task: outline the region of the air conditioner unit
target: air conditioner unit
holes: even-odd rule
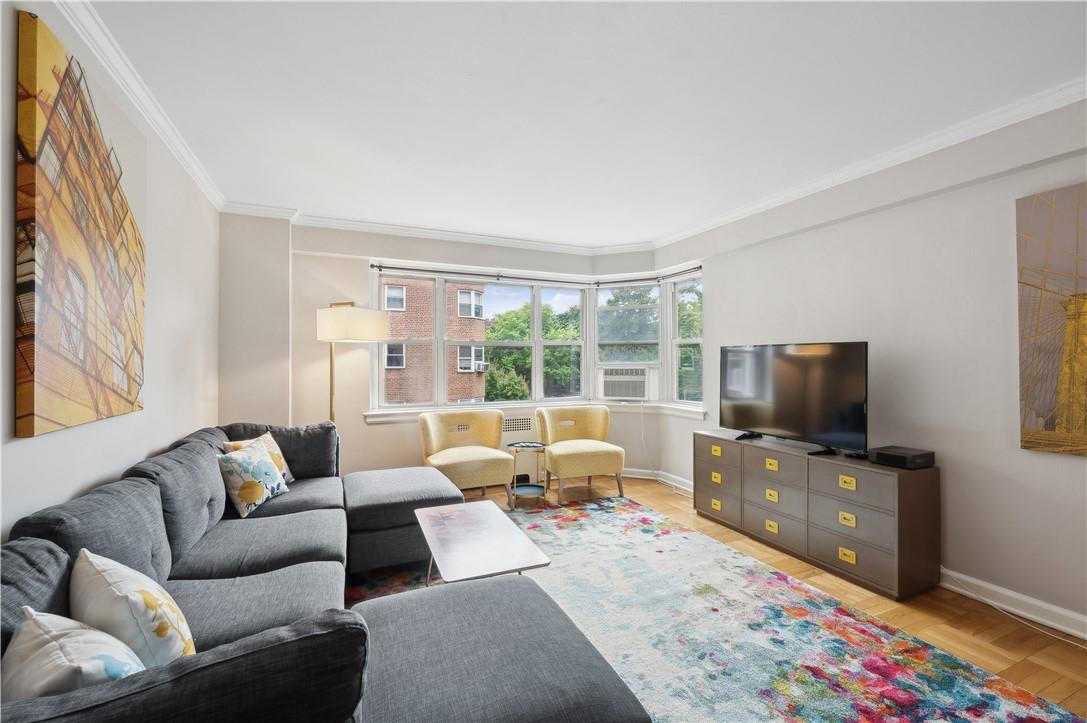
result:
[[[607,399],[632,400],[644,400],[656,397],[658,369],[650,367],[606,367],[600,369],[598,379],[601,398]]]
[[[475,372],[482,373],[487,371],[489,367],[489,362],[481,361],[474,361],[473,364],[473,371]]]

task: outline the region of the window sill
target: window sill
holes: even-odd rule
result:
[[[477,409],[530,410],[543,406],[550,407],[576,406],[588,404],[606,404],[613,413],[656,414],[699,420],[707,418],[704,407],[688,404],[669,402],[621,402],[579,399],[573,401],[517,402],[502,404],[477,404],[451,405],[440,407],[409,407],[401,409],[389,408],[370,410],[364,413],[364,420],[368,425],[410,423],[417,422],[419,414],[426,412],[457,411],[469,411]]]

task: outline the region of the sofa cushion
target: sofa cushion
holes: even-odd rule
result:
[[[212,528],[182,557],[174,562],[171,579],[200,579],[229,578],[262,573],[305,562],[325,560],[345,564],[347,531],[344,512],[339,510],[313,510],[293,514],[254,519],[224,519]]]
[[[330,421],[306,426],[287,427],[250,423],[233,423],[220,427],[231,441],[254,439],[269,431],[280,448],[293,475],[297,478],[339,476],[339,440],[336,425]]]
[[[246,519],[276,516],[310,510],[327,509],[343,510],[344,506],[344,490],[342,480],[337,477],[319,477],[317,478],[295,479],[291,484],[287,493],[271,498],[252,511]],[[224,519],[236,519],[240,516],[231,504],[224,514]]]
[[[384,529],[418,523],[413,511],[418,508],[463,502],[464,496],[457,487],[437,469],[426,467],[412,467],[351,473],[343,481],[349,528],[353,531],[362,530]]]
[[[206,444],[219,454],[223,449],[223,444],[229,440],[226,434],[218,427],[208,427],[193,432],[172,444],[169,449],[174,449],[194,441]]]
[[[343,566],[335,562],[307,562],[256,575],[212,580],[170,580],[164,586],[185,613],[198,651],[204,651],[274,627],[285,625],[327,609],[343,608],[345,575]]]
[[[362,602],[353,608],[366,620],[370,636],[362,719],[382,722],[442,720],[457,721],[649,721],[649,715],[613,669],[561,609],[532,579],[522,576],[505,576],[413,591]],[[487,610],[529,611],[528,622],[523,615],[484,615],[464,613]]]
[[[11,532],[11,538],[34,537],[51,540],[62,548],[73,558],[84,548],[138,571],[159,582],[168,578],[171,569],[172,557],[165,526],[159,489],[154,482],[146,479],[130,478],[97,487],[86,494],[58,505],[41,510],[16,522]]]
[[[28,606],[39,612],[69,616],[69,606],[68,602],[70,557],[62,548],[47,540],[27,537],[10,541],[0,546],[0,653],[6,650],[14,630],[25,620],[20,608]]]
[[[191,442],[136,464],[126,472],[124,476],[149,479],[157,484],[160,493],[165,526],[173,559],[180,559],[212,527],[222,518],[226,499],[225,488],[219,469],[216,452],[205,443]]]

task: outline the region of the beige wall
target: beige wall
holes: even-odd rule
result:
[[[14,113],[16,8],[6,3],[0,10],[0,42],[3,70],[0,117],[3,134],[0,182],[0,264],[5,269],[0,284],[0,335],[3,339],[2,370],[2,443],[0,447],[0,512],[3,538],[18,518],[50,504],[60,503],[97,485],[117,478],[127,467],[192,430],[215,422],[218,393],[219,215],[167,149],[113,84],[53,5],[19,6],[37,12],[87,70],[101,123],[124,166],[124,188],[146,244],[145,371],[144,410],[33,438],[13,439],[13,276],[8,265],[14,257],[11,141],[14,136]]]
[[[291,225],[288,221],[223,213],[221,219],[219,338],[220,352],[219,369],[220,387],[218,418],[227,422],[249,421],[286,425],[290,417],[290,343],[291,335],[290,312]]]
[[[1083,102],[899,167],[704,234],[660,251],[658,263],[670,263],[681,255],[725,249],[703,261],[706,316],[706,400],[718,398],[718,350],[721,345],[799,341],[862,340],[870,341],[870,445],[899,444],[936,450],[943,486],[943,565],[950,570],[1044,603],[1024,602],[1025,608],[1082,631],[1087,599],[1087,458],[1020,450],[1018,439],[1018,365],[1015,198],[1084,181],[1086,177]],[[712,402],[709,419],[702,424],[662,416],[657,469],[685,480],[691,480],[690,434],[694,429],[718,427]],[[846,213],[844,219],[827,219],[827,209]],[[1046,603],[1063,610],[1043,610]]]

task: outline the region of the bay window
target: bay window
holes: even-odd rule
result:
[[[674,283],[674,321],[673,355],[675,371],[675,400],[681,402],[701,402],[703,398],[702,391],[703,351],[702,343],[703,327],[702,284],[701,278],[694,278]]]

